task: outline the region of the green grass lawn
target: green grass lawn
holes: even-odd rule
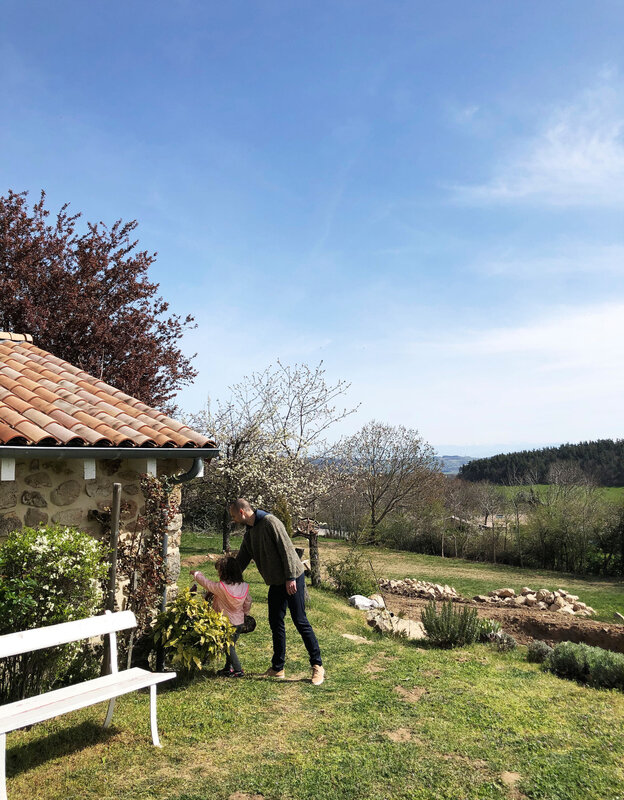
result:
[[[509,486],[499,486],[498,488],[508,497],[515,495],[520,490],[526,490],[533,489],[537,492],[538,496],[543,496],[548,488],[547,484],[535,484],[531,485]],[[615,504],[621,504],[624,500],[624,487],[599,487],[599,491],[604,499]]]
[[[624,797],[624,694],[591,689],[557,678],[526,662],[525,648],[503,655],[482,644],[454,651],[425,650],[404,641],[380,637],[365,626],[364,615],[327,590],[310,590],[310,617],[320,641],[328,678],[321,687],[310,686],[306,653],[288,619],[287,681],[277,682],[257,678],[270,664],[271,643],[266,614],[266,589],[254,567],[245,574],[250,582],[258,628],[240,641],[239,653],[248,677],[234,681],[205,675],[188,684],[159,690],[159,724],[163,749],[152,747],[149,732],[149,696],[137,694],[120,698],[110,731],[100,729],[106,706],[95,706],[8,736],[8,799],[78,800],[225,800],[237,792],[285,800],[343,800],[527,798],[549,800],[613,800]],[[412,576],[452,583],[460,592],[529,584],[578,588],[582,597],[593,587],[595,606],[605,613],[623,597],[621,585],[606,582],[572,583],[557,576],[372,549],[370,554],[379,576]],[[186,534],[182,556],[218,550],[218,539]],[[343,552],[343,543],[322,542],[322,558]],[[368,643],[359,645],[343,637],[343,633],[363,635]],[[186,585],[189,574],[184,570],[180,583]]]
[[[624,487],[603,487],[601,490],[605,498],[612,502],[621,504],[624,500]]]

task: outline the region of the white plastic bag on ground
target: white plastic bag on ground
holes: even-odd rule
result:
[[[378,607],[377,602],[366,597],[361,595],[352,595],[349,599],[350,604],[361,610],[368,610],[373,609]]]

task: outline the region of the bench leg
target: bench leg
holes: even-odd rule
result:
[[[6,787],[6,772],[5,768],[6,754],[6,734],[0,734],[0,800],[7,800]]]
[[[104,723],[103,727],[108,728],[111,724],[113,713],[115,706],[116,698],[112,698],[109,702],[107,714]]]
[[[158,734],[157,725],[157,708],[156,704],[157,694],[157,688],[155,684],[150,686],[150,717],[151,731],[153,743],[156,747],[161,747]]]

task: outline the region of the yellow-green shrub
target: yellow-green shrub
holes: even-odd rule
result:
[[[164,646],[165,656],[173,667],[183,672],[190,673],[202,670],[229,647],[233,640],[235,630],[225,615],[215,610],[202,598],[186,589],[180,592],[174,601],[158,616],[153,628],[155,643]]]

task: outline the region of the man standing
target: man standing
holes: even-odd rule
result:
[[[292,620],[302,638],[308,652],[312,669],[311,681],[315,686],[323,683],[325,674],[317,639],[305,613],[305,593],[304,568],[282,523],[277,517],[259,509],[254,510],[247,500],[240,498],[229,505],[230,515],[235,522],[247,526],[237,559],[243,571],[253,559],[265,583],[269,585],[268,598],[268,614],[273,640],[273,655],[271,668],[264,675],[284,679],[286,640],[284,621],[286,609],[290,610]]]

